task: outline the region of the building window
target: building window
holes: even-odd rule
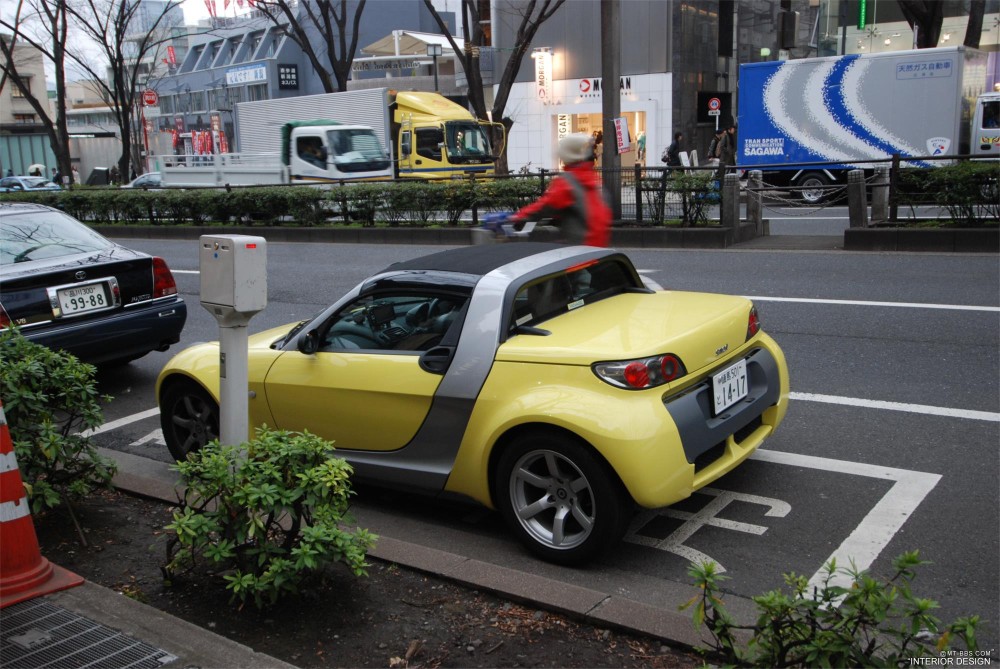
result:
[[[256,85],[251,85],[247,86],[247,97],[248,101],[253,101],[268,100],[267,84],[258,84]]]
[[[205,96],[203,91],[191,92],[191,111],[206,111],[205,102]]]
[[[14,122],[17,124],[28,125],[32,125],[36,123],[36,118],[34,114],[14,114]]]
[[[14,98],[24,99],[26,97],[18,86],[14,85],[11,90],[11,97]],[[24,76],[23,79],[26,88],[30,91],[31,89],[31,81],[33,79],[29,76]]]
[[[171,96],[161,96],[159,104],[160,108],[160,112],[163,114],[169,114],[173,113],[174,109],[174,98]]]

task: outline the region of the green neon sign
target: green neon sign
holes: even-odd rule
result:
[[[866,22],[867,0],[858,0],[859,11],[858,14],[858,21],[857,26],[859,30],[863,30],[866,26]]]

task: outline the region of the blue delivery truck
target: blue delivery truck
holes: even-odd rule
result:
[[[857,168],[872,170],[874,165],[856,162],[891,158],[893,154],[912,157],[979,153],[981,146],[972,121],[983,117],[984,105],[997,104],[997,95],[984,95],[987,78],[987,54],[961,46],[888,53],[851,55],[753,63],[740,66],[738,109],[738,166],[762,170],[767,184],[779,187],[799,187],[802,199],[810,204],[820,202],[828,191],[822,187],[846,182],[847,171]],[[915,161],[907,165],[928,168],[945,164],[941,161]],[[829,164],[810,166],[788,165],[825,161]]]

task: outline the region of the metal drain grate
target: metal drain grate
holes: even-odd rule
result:
[[[0,620],[0,665],[6,669],[85,669],[156,669],[178,658],[162,650],[37,598],[3,609]]]

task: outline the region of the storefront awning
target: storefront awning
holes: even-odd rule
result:
[[[394,30],[391,34],[361,49],[362,53],[369,56],[390,56],[413,55],[426,56],[428,45],[440,45],[444,55],[450,55],[453,51],[447,36],[440,34],[417,32],[401,30]],[[459,49],[464,49],[464,41],[460,38],[454,38]]]

